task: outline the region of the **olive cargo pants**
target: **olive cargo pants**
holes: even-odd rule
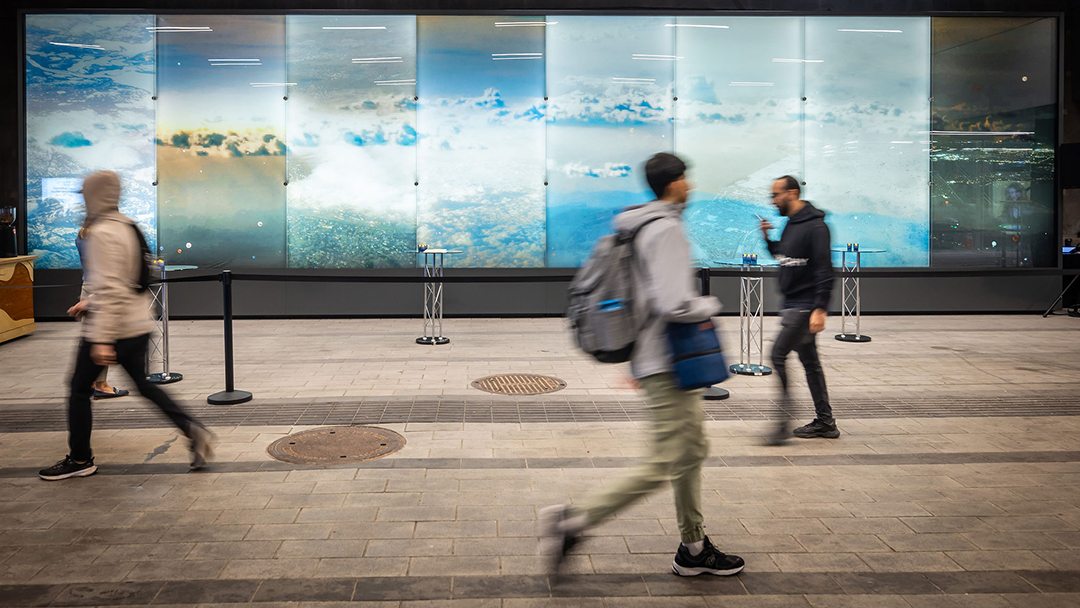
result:
[[[626,476],[614,486],[599,493],[588,496],[583,503],[572,508],[571,513],[585,516],[589,526],[593,525],[654,491],[666,481],[670,481],[674,492],[677,520],[683,543],[700,541],[705,537],[701,507],[701,466],[708,453],[708,443],[704,433],[701,391],[684,391],[677,388],[672,373],[662,373],[639,379],[647,394],[647,406],[652,418],[651,441],[651,453]]]

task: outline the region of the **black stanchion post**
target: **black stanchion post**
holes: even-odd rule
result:
[[[730,395],[728,390],[713,386],[703,390],[702,397],[707,400],[720,400],[727,399]],[[710,269],[706,267],[699,268],[699,277],[701,285],[701,295],[706,296],[711,295],[711,284]]]
[[[224,342],[225,350],[225,390],[211,395],[207,398],[208,403],[218,405],[229,405],[243,403],[251,400],[253,396],[251,392],[235,390],[234,383],[233,353],[232,306],[232,276],[230,270],[224,270],[221,276],[223,291]]]

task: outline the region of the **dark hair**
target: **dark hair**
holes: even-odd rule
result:
[[[658,198],[662,198],[668,185],[680,179],[686,173],[687,165],[678,157],[669,153],[658,153],[649,159],[645,165],[645,173],[648,184]]]
[[[789,175],[778,177],[776,181],[784,181],[784,190],[797,190],[801,195],[801,188],[798,180],[793,177]]]

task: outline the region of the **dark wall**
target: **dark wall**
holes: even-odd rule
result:
[[[0,106],[0,197],[24,204],[21,188],[21,65],[20,11],[67,11],[127,10],[137,12],[319,11],[448,12],[518,11],[536,13],[587,11],[611,13],[670,13],[678,11],[722,11],[735,13],[860,14],[991,14],[1061,12],[1065,15],[1062,122],[1063,142],[1080,141],[1080,116],[1077,74],[1080,64],[1080,4],[1071,0],[1028,0],[1023,2],[992,0],[550,0],[460,0],[364,1],[235,0],[227,1],[191,0],[90,1],[11,2],[0,9],[0,58]],[[863,310],[869,312],[966,312],[1043,311],[1062,288],[1060,277],[1027,277],[863,279]],[[267,316],[420,316],[421,312],[421,287],[415,284],[275,283],[237,283],[236,314]],[[446,315],[551,315],[563,312],[566,283],[447,284],[446,289]],[[35,294],[38,318],[60,318],[78,296],[79,271],[38,271],[38,285],[59,284],[67,287],[37,289]],[[174,285],[170,295],[173,316],[211,316],[220,314],[220,283]],[[730,312],[738,308],[737,280],[713,278],[712,287]],[[774,311],[778,299],[767,281],[766,306]],[[1080,197],[1065,196],[1065,200],[1080,205]],[[839,285],[833,299],[835,309],[839,307]],[[26,213],[20,205],[20,222]]]

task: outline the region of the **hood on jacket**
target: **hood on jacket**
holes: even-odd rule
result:
[[[123,221],[130,221],[120,213],[118,207],[120,196],[120,181],[118,175],[112,171],[100,171],[87,176],[80,191],[83,195],[86,209],[86,218],[82,227],[88,228],[94,223],[102,219],[111,219]]]
[[[825,217],[826,212],[813,206],[809,201],[805,201],[804,207],[794,215],[788,218],[788,223],[799,223]]]
[[[686,207],[686,203],[669,203],[656,200],[648,203],[626,207],[614,217],[612,224],[613,228],[616,232],[627,231],[632,231],[654,217],[679,217]]]

